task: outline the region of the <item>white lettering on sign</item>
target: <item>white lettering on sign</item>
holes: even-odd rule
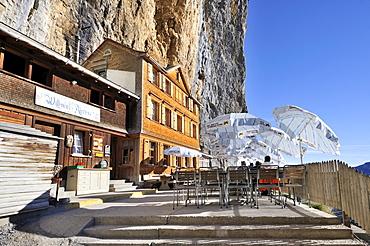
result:
[[[58,111],[69,114],[77,116],[83,118],[98,122],[100,122],[100,109],[95,107],[67,97],[36,86],[35,104],[41,106]]]

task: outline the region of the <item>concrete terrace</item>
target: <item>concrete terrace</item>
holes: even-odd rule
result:
[[[49,214],[27,225],[26,230],[35,231],[49,237],[67,237],[84,245],[366,245],[352,238],[352,230],[340,224],[339,220],[334,216],[302,204],[294,206],[291,201],[285,210],[263,197],[260,201],[260,208],[257,209],[233,200],[228,208],[218,206],[217,197],[212,198],[198,209],[193,202],[186,207],[182,203],[173,210],[172,197],[173,191],[136,190],[131,192],[113,192],[74,197],[68,205],[58,208],[62,211]],[[364,232],[356,229],[356,233],[363,234]]]

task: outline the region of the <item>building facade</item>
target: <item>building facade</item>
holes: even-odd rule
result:
[[[117,177],[116,163],[123,159],[121,148],[118,149],[116,143],[128,141],[127,122],[127,112],[136,107],[141,97],[96,74],[9,27],[0,22],[0,121],[10,122],[14,124],[26,125],[60,138],[56,154],[56,164],[62,168],[59,174],[65,182],[67,167],[83,163],[85,168],[92,168],[102,163],[106,163],[113,168],[110,174],[110,180]]]
[[[89,69],[103,76],[142,98],[136,108],[130,109],[127,125],[128,137],[120,139],[115,143],[122,151],[122,159],[118,162],[116,179],[128,179],[135,182],[141,181],[147,177],[163,174],[170,174],[175,167],[199,167],[199,158],[185,157],[178,157],[163,154],[163,150],[175,146],[180,146],[199,151],[199,102],[192,97],[180,66],[165,68],[158,64],[156,60],[147,53],[134,50],[111,40],[105,40],[82,65]]]

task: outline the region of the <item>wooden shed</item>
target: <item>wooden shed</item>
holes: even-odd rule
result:
[[[54,167],[58,142],[58,138],[25,125],[3,122],[0,121],[0,213],[0,217],[33,211],[45,209],[49,206],[50,190]]]

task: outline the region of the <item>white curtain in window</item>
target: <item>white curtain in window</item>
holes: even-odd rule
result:
[[[74,134],[74,141],[73,152],[76,153],[81,153],[82,155],[83,151],[83,132],[76,131]]]

